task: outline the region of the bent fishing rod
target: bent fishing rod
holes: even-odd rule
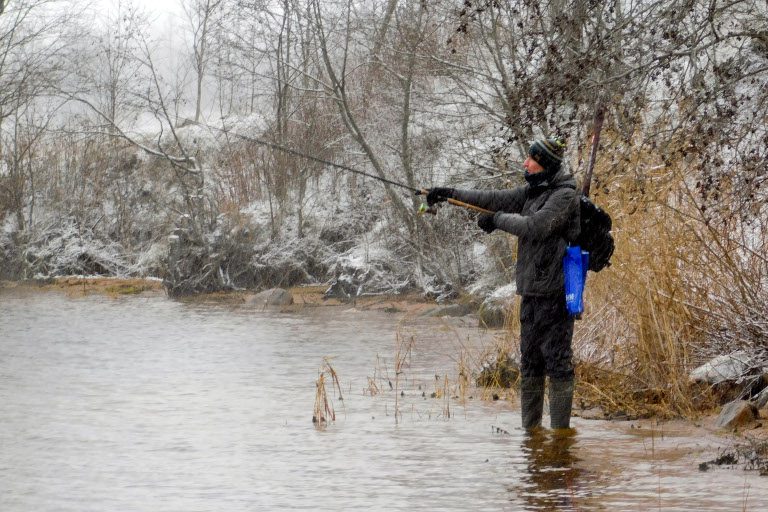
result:
[[[232,136],[301,158],[319,163],[345,171],[377,180],[384,183],[407,190],[417,195],[427,195],[430,190],[423,188],[416,188],[403,183],[359,170],[346,165],[337,163],[304,153],[280,144],[230,131],[225,128],[220,128],[208,125],[204,123],[194,122],[198,126],[218,131],[226,135]],[[448,203],[457,206],[465,208],[480,213],[490,214],[495,212],[477,206],[450,198],[446,198]],[[435,208],[422,203],[419,208],[418,213],[424,213],[437,214]]]

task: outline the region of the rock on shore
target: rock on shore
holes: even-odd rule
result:
[[[247,299],[246,303],[259,307],[279,307],[292,305],[294,301],[292,294],[287,290],[280,288],[272,288],[257,294]]]

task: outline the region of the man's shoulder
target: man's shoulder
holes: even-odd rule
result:
[[[577,190],[577,183],[575,177],[570,173],[563,171],[561,171],[554,177],[550,185],[551,188],[555,190],[563,188],[564,189],[568,189]]]

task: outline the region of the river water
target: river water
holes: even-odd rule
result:
[[[111,298],[99,295],[73,296],[15,288],[0,290],[0,512],[127,511],[418,510],[765,510],[768,505],[768,479],[737,469],[716,468],[699,473],[698,463],[713,458],[722,440],[680,427],[639,428],[630,422],[615,423],[574,419],[575,436],[525,436],[519,428],[519,411],[511,402],[479,400],[472,389],[452,400],[441,393],[457,371],[456,346],[479,340],[435,319],[419,328],[433,334],[403,350],[400,315],[338,308],[309,308],[289,313],[254,311],[252,307],[174,301],[158,296]],[[342,396],[325,381],[336,419],[322,429],[312,422],[317,380],[326,357],[340,380]],[[394,373],[399,360],[403,363],[397,380]]]

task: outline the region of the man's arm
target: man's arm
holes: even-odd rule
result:
[[[575,190],[568,188],[562,188],[554,191],[542,208],[531,216],[522,216],[517,213],[509,213],[497,212],[494,216],[495,227],[517,236],[535,239],[541,239],[549,237],[554,233],[562,230],[567,224],[570,217],[578,207],[577,198]]]
[[[495,212],[519,213],[524,205],[527,186],[522,186],[514,189],[506,190],[488,190],[458,189],[454,190],[453,199],[474,205]]]

